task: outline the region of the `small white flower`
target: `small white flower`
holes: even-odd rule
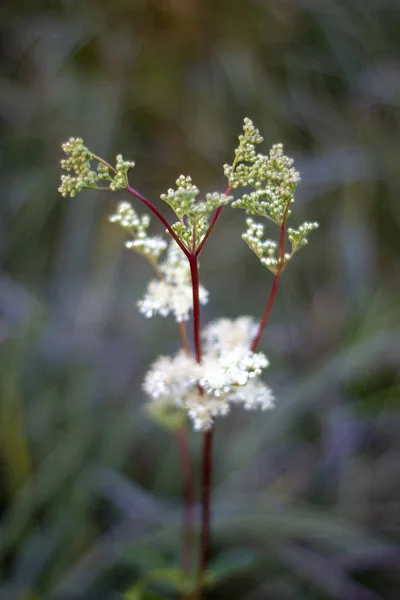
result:
[[[154,399],[171,399],[175,404],[180,405],[184,404],[186,397],[196,383],[197,379],[197,365],[195,361],[183,351],[180,351],[175,357],[161,356],[151,367],[145,377],[143,387],[147,394]]]
[[[123,201],[118,204],[116,212],[108,218],[110,222],[119,224],[123,228],[134,238],[125,242],[125,247],[133,250],[149,259],[151,262],[156,263],[158,259],[168,246],[167,242],[159,236],[150,237],[146,234],[150,224],[150,218],[147,214],[139,216],[129,202]]]
[[[250,316],[242,316],[234,320],[223,318],[208,324],[203,331],[202,335],[205,342],[206,351],[211,353],[241,347],[248,348],[257,331],[257,324]]]
[[[190,269],[186,258],[173,240],[168,249],[165,261],[159,265],[159,269],[163,276],[163,280],[153,280],[149,283],[144,298],[138,302],[139,311],[147,317],[151,317],[156,314],[163,316],[167,316],[173,314],[177,322],[188,321],[190,311],[193,305],[193,295],[191,283]],[[204,305],[208,302],[209,294],[203,286],[199,286],[199,296],[200,304]]]
[[[251,410],[259,408],[262,410],[267,410],[274,407],[274,396],[270,388],[264,384],[258,378],[249,380],[247,384],[241,387],[239,387],[231,394],[229,398],[231,402],[235,402],[242,403],[245,409]]]

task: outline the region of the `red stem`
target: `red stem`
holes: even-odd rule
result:
[[[212,230],[222,210],[223,206],[219,206],[214,215],[212,221],[206,233],[195,254],[196,254],[197,257],[200,253]],[[225,192],[225,195],[228,196],[231,190],[232,189],[230,185],[229,185]]]
[[[208,560],[210,536],[210,511],[211,489],[212,459],[212,430],[204,432],[203,439],[202,474],[201,489],[201,533],[199,563],[197,577],[196,600],[201,600],[202,595],[203,579],[204,571]],[[200,320],[199,283],[197,257],[194,251],[189,257],[189,262],[191,275],[193,298],[193,320],[194,340],[196,361],[200,363],[201,359]],[[203,393],[202,388],[199,393]]]
[[[179,239],[168,222],[153,204],[146,198],[129,185],[128,185],[126,189],[130,193],[140,200],[142,202],[153,212],[166,228],[185,255],[185,256],[189,258],[190,253],[183,243]]]
[[[197,599],[201,600],[202,594],[204,574],[207,564],[209,556],[211,523],[210,517],[212,469],[212,443],[213,433],[211,429],[204,433],[203,438],[202,472],[201,491],[201,533],[199,563],[197,577]],[[199,283],[197,257],[195,252],[189,256],[189,261],[191,273],[193,296],[193,317],[194,339],[196,361],[200,364],[201,360],[200,320]],[[201,388],[200,393],[204,393]]]
[[[201,363],[201,352],[200,329],[200,312],[199,289],[199,280],[197,258],[196,254],[190,254],[188,257],[190,268],[192,285],[193,301],[193,318],[194,340],[196,362]]]
[[[190,569],[192,557],[193,535],[194,503],[194,482],[191,459],[189,444],[186,430],[182,427],[176,431],[176,439],[181,458],[182,464],[184,482],[185,504],[183,519],[183,546],[181,560],[182,569],[188,574]]]
[[[278,285],[282,271],[284,267],[285,237],[286,233],[285,230],[286,222],[290,205],[289,201],[285,209],[280,227],[280,235],[278,257],[278,262],[269,298],[255,337],[252,342],[250,350],[255,351],[262,336],[276,296]]]
[[[261,338],[268,319],[270,313],[274,302],[277,290],[280,277],[280,274],[276,274],[274,277],[273,283],[268,301],[262,319],[260,323],[255,337],[253,340],[250,348],[252,352],[256,352],[255,351]]]
[[[182,568],[188,573],[190,568],[193,542],[194,493],[194,481],[187,434],[185,430],[182,428],[176,431],[176,439],[180,454],[182,463],[184,482],[185,505],[183,519],[183,525],[184,535],[182,554]],[[188,250],[179,239],[167,221],[154,205],[146,198],[129,185],[126,189],[149,208],[161,222],[169,232],[175,241],[186,256],[190,260],[190,254]],[[183,348],[190,354],[190,349],[184,324],[180,324],[180,331]],[[195,265],[197,271],[197,261]],[[197,286],[197,296],[198,294],[198,284]],[[198,280],[198,271],[197,273],[197,282]]]

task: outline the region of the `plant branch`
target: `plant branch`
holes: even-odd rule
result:
[[[133,195],[148,207],[152,211],[165,227],[187,258],[189,258],[190,254],[187,248],[179,239],[168,222],[153,204],[146,198],[129,185],[126,188],[129,193]]]
[[[196,257],[199,255],[213,228],[222,210],[223,206],[220,206],[215,212],[212,221],[205,234],[203,239],[200,244],[195,253]],[[232,189],[230,185],[229,185],[225,192],[225,195],[228,196],[231,190]]]
[[[280,278],[284,267],[285,242],[286,230],[286,222],[290,205],[289,201],[285,209],[280,227],[280,235],[278,255],[278,261],[271,290],[263,316],[261,320],[256,334],[253,340],[250,348],[253,353],[255,351],[261,338],[274,303]]]
[[[93,159],[107,167],[115,176],[117,174],[117,170],[111,165],[103,159],[92,153],[91,154]]]

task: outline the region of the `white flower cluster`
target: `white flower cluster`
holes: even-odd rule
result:
[[[140,311],[145,317],[150,318],[155,314],[159,314],[164,317],[173,314],[177,322],[187,321],[189,317],[189,313],[193,306],[193,295],[191,283],[190,269],[186,258],[174,241],[171,242],[168,249],[166,258],[164,262],[158,265],[158,269],[162,277],[162,280],[152,280],[148,286],[144,298],[137,303]],[[199,295],[200,303],[204,305],[208,302],[209,294],[203,286],[199,286]]]
[[[153,410],[155,405],[164,406],[172,405],[185,409],[193,423],[195,430],[205,430],[211,427],[215,417],[228,414],[231,403],[241,403],[247,409],[261,408],[265,410],[273,407],[274,398],[270,389],[261,382],[259,378],[262,372],[269,364],[264,354],[251,352],[249,346],[257,327],[250,317],[241,317],[235,320],[222,319],[207,326],[203,333],[204,353],[202,363],[198,364],[192,357],[180,350],[174,357],[161,357],[152,365],[145,378],[143,388],[151,398],[150,405]]]
[[[138,216],[130,203],[125,201],[118,204],[116,213],[109,217],[109,221],[118,224],[132,235],[134,239],[125,242],[126,248],[131,249],[146,257],[151,261],[156,263],[160,255],[167,247],[167,242],[160,237],[156,236],[152,237],[148,237],[147,230],[150,224],[150,217],[147,215]]]

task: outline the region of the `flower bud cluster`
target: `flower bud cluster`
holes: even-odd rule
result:
[[[161,199],[171,206],[179,220],[171,226],[173,230],[180,240],[186,243],[188,247],[192,247],[195,231],[196,241],[197,244],[201,243],[202,237],[206,232],[208,225],[208,217],[219,207],[227,204],[234,198],[221,193],[216,192],[206,194],[205,201],[201,202],[196,202],[196,198],[199,193],[199,189],[193,184],[190,176],[180,175],[176,182],[177,190],[170,188],[167,193],[161,195]]]
[[[199,189],[192,182],[192,178],[189,176],[180,175],[176,181],[177,188],[176,190],[169,188],[167,194],[162,194],[160,199],[170,205],[181,222],[184,216],[190,214],[197,195],[199,194]]]
[[[289,240],[291,243],[293,252],[297,251],[300,248],[308,243],[307,237],[310,232],[317,229],[320,225],[316,222],[305,222],[296,230],[289,227],[287,232]]]
[[[158,265],[158,270],[161,276],[161,280],[153,280],[149,282],[144,298],[138,302],[139,311],[146,317],[149,318],[156,314],[166,317],[170,314],[174,316],[177,322],[182,322],[188,320],[190,311],[193,307],[193,295],[191,283],[190,269],[187,260],[185,256],[176,244],[173,239],[168,248],[165,261]],[[206,304],[209,298],[209,294],[205,288],[199,285],[199,299],[201,304]]]
[[[167,242],[159,236],[149,237],[147,231],[150,224],[150,217],[147,215],[138,216],[130,203],[125,201],[118,204],[116,213],[109,217],[110,222],[117,223],[123,228],[129,232],[133,239],[125,242],[126,248],[131,249],[144,256],[152,262],[156,263],[161,254],[167,247]]]
[[[69,158],[61,160],[61,168],[68,172],[74,171],[75,176],[69,175],[62,175],[59,190],[63,197],[73,197],[80,191],[85,188],[95,188],[99,179],[99,174],[91,169],[90,165],[92,158],[92,154],[84,144],[82,138],[70,138],[69,141],[63,144],[62,149]]]
[[[275,144],[267,157],[258,153],[250,164],[242,163],[238,165],[232,179],[234,188],[246,186],[252,186],[256,191],[244,195],[239,199],[232,203],[232,207],[245,209],[247,214],[264,216],[271,219],[280,226],[285,214],[290,215],[290,210],[287,209],[288,205],[294,202],[294,195],[295,189],[300,179],[299,173],[293,167],[293,160],[283,154],[283,144]]]
[[[243,133],[239,137],[239,145],[235,151],[235,158],[234,165],[224,165],[224,174],[228,179],[231,186],[235,188],[239,186],[238,181],[240,177],[245,177],[250,175],[251,169],[247,171],[245,166],[243,163],[248,163],[253,164],[257,157],[255,148],[256,144],[260,144],[263,140],[258,129],[254,125],[250,118],[244,118]],[[239,175],[235,170],[235,166],[240,164],[241,162],[242,164]]]
[[[58,189],[63,197],[74,197],[76,194],[84,189],[96,189],[105,190],[109,189],[113,191],[126,188],[128,184],[128,170],[134,166],[134,162],[124,161],[122,155],[117,156],[116,172],[113,178],[111,174],[112,169],[103,161],[94,155],[83,143],[82,138],[70,138],[69,141],[63,144],[62,149],[69,158],[61,160],[61,168],[68,172],[73,172],[73,175],[61,175],[61,184]],[[96,160],[98,163],[97,171],[92,170],[91,165],[91,160]],[[109,186],[98,185],[105,181],[109,183]]]
[[[274,241],[268,239],[264,240],[263,238],[264,234],[264,225],[255,222],[250,218],[246,219],[246,221],[248,228],[246,232],[242,235],[242,239],[247,243],[250,248],[260,260],[260,262],[268,268],[274,273],[278,263],[276,255],[278,244]]]
[[[233,403],[241,403],[247,409],[260,408],[264,410],[273,407],[273,395],[270,389],[258,379],[269,362],[263,353],[254,353],[249,350],[249,343],[256,329],[255,323],[248,317],[241,317],[235,321],[224,319],[210,324],[203,333],[204,345],[204,356],[200,365],[182,350],[172,357],[161,357],[151,367],[144,379],[144,389],[151,399],[150,406],[154,412],[156,405],[164,407],[171,405],[185,409],[196,430],[205,430],[211,427],[214,418],[219,415],[226,415]]]
[[[128,173],[129,169],[134,167],[135,163],[132,161],[124,161],[123,157],[120,153],[116,158],[116,173],[113,179],[110,184],[110,190],[115,191],[119,190],[124,189],[128,186]]]

